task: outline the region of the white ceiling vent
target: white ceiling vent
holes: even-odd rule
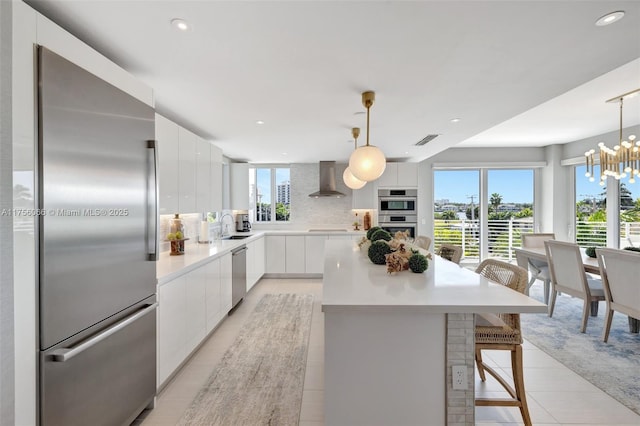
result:
[[[421,140],[416,143],[415,142],[415,146],[420,146],[424,145],[439,136],[439,134],[429,134]]]

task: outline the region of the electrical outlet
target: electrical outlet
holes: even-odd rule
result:
[[[463,365],[457,366],[452,366],[452,385],[454,390],[464,390],[468,389],[467,376],[467,367]]]

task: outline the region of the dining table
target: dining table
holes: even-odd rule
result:
[[[544,248],[516,248],[515,251],[517,265],[528,270],[528,259],[547,262],[546,252]],[[587,273],[599,275],[601,274],[597,258],[594,258],[587,256],[584,248],[580,248],[581,255],[584,268]],[[629,329],[631,333],[638,333],[640,328],[640,320],[630,317],[629,318]],[[598,307],[598,301],[591,303],[591,316],[597,316]]]

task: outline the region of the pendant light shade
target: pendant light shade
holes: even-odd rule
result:
[[[345,185],[351,189],[360,189],[365,186],[367,182],[362,180],[357,179],[351,172],[349,167],[347,167],[344,172],[343,174],[343,178]]]
[[[353,152],[349,160],[349,169],[355,178],[369,182],[378,179],[383,173],[386,167],[386,159],[384,153],[377,147],[370,145],[364,145]]]
[[[348,166],[343,173],[343,180],[347,187],[351,189],[360,189],[365,186],[367,182],[356,178],[351,171]],[[358,149],[357,137],[358,139],[360,132],[360,128],[352,128],[352,135],[354,139],[354,150]]]
[[[349,161],[349,168],[354,177],[360,180],[369,182],[378,179],[383,173],[386,167],[386,159],[384,153],[378,148],[369,144],[370,109],[375,99],[375,93],[371,91],[362,93],[362,102],[367,110],[367,140],[365,145],[356,149],[351,155]]]

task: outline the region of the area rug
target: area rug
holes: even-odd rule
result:
[[[312,311],[313,295],[267,294],[261,299],[237,337],[181,419],[179,425],[191,426],[236,425],[275,425],[285,426],[298,424],[301,405]]]
[[[627,316],[619,313],[614,313],[608,344],[602,341],[602,336],[606,307],[605,302],[600,302],[598,316],[589,318],[586,333],[580,333],[583,300],[566,295],[559,295],[556,301],[553,317],[542,314],[521,314],[521,325],[524,338],[635,412],[640,414],[640,335],[629,333]],[[542,288],[538,281],[531,289],[530,296],[538,300],[543,301]]]

